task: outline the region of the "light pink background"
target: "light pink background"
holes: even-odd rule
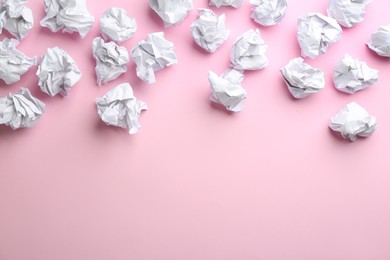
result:
[[[290,0],[287,15],[281,24],[268,28],[260,27],[249,18],[251,7],[247,0],[241,9],[211,8],[219,14],[226,13],[227,27],[231,29],[230,39],[214,54],[205,53],[193,43],[189,27],[198,14],[194,10],[181,25],[164,29],[162,22],[148,7],[147,1],[131,0],[87,1],[91,13],[97,18],[110,6],[126,7],[129,15],[136,18],[139,29],[133,38],[122,45],[130,49],[150,32],[164,31],[167,38],[175,43],[179,64],[157,73],[157,83],[149,86],[137,79],[133,61],[129,66],[129,72],[107,85],[98,88],[95,81],[94,62],[91,53],[91,40],[100,34],[98,21],[84,40],[75,35],[52,33],[38,24],[44,15],[44,0],[30,0],[27,5],[34,10],[35,27],[18,49],[29,55],[43,55],[48,47],[61,46],[75,59],[83,73],[83,78],[69,93],[69,97],[49,97],[39,91],[34,67],[18,84],[8,86],[1,82],[0,96],[27,87],[47,105],[47,111],[34,128],[14,131],[4,126],[0,126],[0,260],[7,260],[130,260],[386,260],[390,259],[390,116],[390,59],[376,57],[364,44],[380,25],[390,23],[387,0],[375,0],[368,7],[365,22],[351,29],[345,29],[341,41],[330,47],[328,54],[307,62],[326,71],[327,85],[322,92],[303,100],[293,100],[281,79],[278,69],[300,53],[296,38],[296,17],[313,11],[325,14],[328,1]],[[238,114],[230,114],[209,102],[208,69],[220,74],[228,68],[230,48],[236,37],[251,28],[259,28],[269,47],[270,66],[263,70],[247,73],[243,84],[248,93],[245,110]],[[126,130],[105,126],[97,116],[94,100],[122,82],[130,82],[137,97],[148,104],[149,110],[141,115],[140,121],[143,127],[137,135],[131,137]],[[350,144],[331,133],[327,126],[330,117],[350,101],[356,101],[377,117],[379,129],[370,137]],[[380,81],[371,88],[353,95],[344,94],[335,90],[331,78],[333,66],[347,53],[364,61],[380,71]],[[195,8],[207,7],[207,0],[194,0]]]

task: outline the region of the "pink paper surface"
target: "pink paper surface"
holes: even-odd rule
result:
[[[264,28],[249,19],[251,6],[247,0],[241,8],[211,8],[218,14],[225,13],[231,34],[227,42],[214,54],[205,53],[193,41],[189,27],[197,16],[195,9],[179,26],[164,28],[161,20],[148,6],[147,1],[132,0],[86,1],[97,21],[85,40],[74,34],[53,33],[38,24],[44,15],[44,0],[30,0],[27,5],[34,11],[35,27],[21,43],[18,49],[29,55],[43,55],[48,47],[60,46],[74,58],[83,74],[81,81],[69,92],[69,96],[51,98],[40,92],[34,66],[18,83],[11,86],[0,83],[0,97],[26,87],[46,104],[47,111],[33,128],[14,131],[0,125],[0,260],[130,260],[386,260],[390,259],[390,115],[390,59],[380,58],[364,45],[380,25],[389,24],[389,9],[387,0],[375,0],[368,6],[365,21],[353,28],[344,30],[341,40],[330,47],[327,54],[306,62],[324,70],[327,82],[324,91],[302,100],[293,100],[279,73],[279,69],[301,53],[296,39],[297,17],[310,12],[326,13],[328,1],[290,0],[286,16],[280,25]],[[174,42],[179,63],[156,73],[157,83],[149,86],[136,78],[134,62],[130,61],[128,73],[102,87],[97,87],[91,48],[92,39],[99,35],[99,16],[111,6],[123,7],[137,20],[138,30],[133,38],[122,44],[130,49],[150,32],[164,31],[167,39]],[[230,49],[237,36],[252,28],[259,28],[269,48],[270,65],[264,70],[246,73],[243,85],[248,93],[244,111],[231,115],[209,101],[210,90],[207,76],[209,69],[219,74],[229,67]],[[131,137],[126,130],[107,126],[99,120],[94,98],[103,96],[108,90],[125,81],[131,84],[137,97],[148,104],[149,110],[140,116],[141,131]],[[328,129],[329,119],[345,105],[354,100],[378,118],[378,129],[371,137],[351,143],[343,140]],[[332,69],[346,53],[365,61],[381,73],[377,84],[354,95],[345,94],[336,90],[332,82]],[[207,7],[208,0],[194,0],[195,8]]]

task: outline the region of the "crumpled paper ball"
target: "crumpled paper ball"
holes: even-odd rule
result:
[[[166,27],[179,24],[185,19],[188,14],[193,8],[192,0],[149,0],[149,5],[160,17],[163,21]]]
[[[376,117],[372,116],[362,107],[356,103],[352,102],[347,105],[331,118],[329,126],[333,131],[340,132],[343,138],[352,141],[357,140],[357,137],[368,137],[376,130],[377,126]]]
[[[361,90],[365,89],[373,84],[378,81],[379,73],[378,71],[369,67],[366,63],[354,58],[347,54],[336,66],[333,72],[333,81],[335,85],[336,89],[346,93],[353,94]]]
[[[370,39],[368,43],[367,44],[368,47],[375,52],[380,56],[386,57],[390,57],[390,24],[386,25],[384,25],[379,27],[378,31],[372,34]]]
[[[82,75],[81,71],[78,69],[77,65],[71,56],[64,50],[60,48],[57,47],[53,48],[49,48],[45,54],[42,58],[38,67],[37,74],[39,80],[38,84],[42,92],[47,94],[52,97],[58,94],[66,96],[68,91],[79,81]]]
[[[280,69],[280,71],[289,90],[293,97],[298,98],[303,98],[320,91],[324,88],[325,84],[324,72],[318,68],[314,68],[308,64],[304,62],[303,58],[295,58],[290,61],[287,65]]]
[[[96,102],[98,114],[102,121],[109,125],[115,126],[123,128],[128,128],[130,134],[135,134],[140,130],[141,126],[138,121],[140,115],[143,110],[147,110],[147,106],[144,102],[139,100],[134,96],[133,91],[129,83],[125,83],[119,85],[106,93],[102,98],[97,98]]]
[[[24,6],[27,0],[4,0],[0,5],[0,35],[5,28],[10,34],[14,36],[20,40],[26,37],[27,33],[33,28],[34,22],[33,15],[31,9]]]
[[[352,27],[357,24],[362,22],[364,19],[366,6],[372,1],[370,0],[330,0],[330,4],[327,12],[329,16],[337,20],[339,24],[345,27]]]
[[[100,19],[101,29],[102,34],[104,39],[113,41],[118,42],[122,42],[129,39],[133,36],[137,29],[137,25],[136,20],[126,15],[126,10],[122,8],[110,8],[104,12]]]
[[[25,88],[21,88],[21,90],[14,94],[10,93],[8,96],[0,98],[0,124],[4,124],[11,127],[14,130],[21,128],[28,128],[32,127],[45,111],[45,104],[38,99],[32,96],[29,90]]]
[[[210,70],[208,77],[210,82],[211,94],[210,100],[215,103],[223,105],[229,111],[236,112],[240,112],[243,108],[243,101],[247,95],[246,90],[241,86],[244,76],[242,72],[237,70],[232,69],[224,72],[220,77]]]
[[[200,47],[209,52],[215,52],[227,39],[230,33],[230,31],[225,28],[225,15],[223,14],[220,16],[215,15],[215,13],[210,10],[206,9],[199,10],[200,14],[198,19],[192,23],[191,27],[192,35],[195,41]]]
[[[234,69],[241,70],[259,70],[264,68],[268,65],[269,61],[265,54],[268,47],[262,38],[258,29],[255,30],[251,29],[250,30],[241,35],[235,42],[232,48],[231,53],[230,59],[231,65]]]
[[[264,26],[269,26],[274,25],[281,22],[285,15],[287,8],[287,4],[286,0],[250,0],[250,3],[256,6],[252,10],[251,18],[256,22]]]
[[[297,36],[299,44],[301,49],[301,53],[303,57],[309,57],[313,59],[326,52],[329,46],[337,41],[341,38],[342,30],[340,26],[335,19],[323,15],[318,13],[310,13],[306,15],[298,18],[298,25]]]

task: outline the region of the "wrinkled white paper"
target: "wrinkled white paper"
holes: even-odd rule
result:
[[[0,5],[0,33],[2,33],[2,30],[5,29],[11,34],[19,39],[23,39],[32,28],[34,24],[34,21],[31,9],[24,6],[27,0],[4,0]]]
[[[64,32],[70,33],[77,32],[83,39],[89,31],[96,19],[88,12],[85,0],[45,0],[45,9],[46,15],[40,22],[41,26],[49,28],[53,32],[57,32],[61,30]]]
[[[79,81],[82,75],[75,62],[69,55],[66,51],[60,48],[57,47],[53,48],[49,48],[46,53],[42,58],[39,65],[38,69],[37,74],[39,80],[38,84],[40,87],[41,91],[47,94],[52,97],[58,94],[66,96],[68,91]]]
[[[136,134],[141,127],[138,121],[140,115],[143,110],[147,110],[147,105],[143,102],[139,100],[134,96],[133,91],[129,83],[125,83],[119,85],[108,92],[101,98],[97,98],[96,101],[99,116],[105,124],[124,128],[128,128],[130,134]]]
[[[295,58],[290,61],[286,66],[280,69],[280,71],[291,94],[296,98],[303,98],[320,91],[324,88],[325,84],[324,72],[318,68],[314,68],[308,64],[304,62],[303,58]]]
[[[240,112],[243,108],[243,101],[247,95],[246,91],[241,85],[244,78],[243,73],[237,70],[232,69],[224,72],[220,77],[210,70],[208,76],[210,84],[211,92],[210,101],[223,105],[229,111],[236,112]]]
[[[371,0],[330,0],[330,5],[327,11],[328,15],[333,18],[336,19],[339,24],[345,27],[351,27],[363,21],[365,14],[365,9]]]
[[[152,9],[158,14],[163,21],[166,27],[173,25],[177,25],[185,19],[188,14],[193,8],[192,0],[149,0],[149,4]]]
[[[225,28],[225,15],[223,14],[220,16],[215,15],[215,13],[210,10],[206,9],[200,9],[199,11],[200,13],[199,18],[191,24],[192,35],[196,43],[205,50],[209,52],[215,52],[227,39],[230,33],[230,31]]]
[[[301,51],[302,56],[309,57],[313,59],[326,52],[329,46],[337,41],[341,38],[342,30],[340,26],[335,19],[328,17],[318,13],[309,13],[308,15],[304,16],[298,18],[298,27],[297,36]]]
[[[96,61],[96,65],[95,69],[97,78],[97,84],[100,86],[119,77],[123,73],[127,72],[127,65],[129,62],[129,56],[128,52],[126,48],[122,46],[118,46],[115,42],[111,42],[105,43],[101,37],[97,37],[93,40],[92,45],[93,55]]]
[[[362,107],[356,103],[352,102],[346,106],[334,116],[330,119],[329,127],[336,132],[340,132],[344,139],[348,139],[351,141],[355,141],[358,136],[363,137],[367,137],[371,135],[375,131],[377,127],[376,118],[372,116]]]
[[[268,66],[268,59],[265,54],[268,48],[261,36],[258,29],[255,30],[251,29],[237,39],[234,44],[231,51],[231,56],[230,58],[232,67],[238,70],[258,70]]]
[[[0,98],[0,124],[4,124],[11,127],[14,130],[21,128],[27,128],[32,127],[45,111],[45,104],[36,98],[32,96],[29,90],[25,88],[21,88],[21,90],[14,94],[10,93],[8,96]]]
[[[264,26],[269,26],[274,25],[280,22],[284,18],[287,8],[287,4],[286,0],[250,0],[250,3],[256,6],[252,10],[251,18],[256,22]]]
[[[369,42],[367,43],[368,47],[379,55],[385,57],[390,57],[390,24],[382,26],[381,26],[377,32],[373,33]]]
[[[354,58],[347,54],[337,65],[334,70],[333,75],[333,80],[336,88],[341,91],[351,94],[364,89],[370,86],[378,81],[379,73],[378,71],[369,67],[366,63]]]
[[[219,7],[226,6],[230,6],[236,8],[240,7],[243,3],[243,0],[210,0],[209,6],[215,6],[219,8]]]
[[[104,40],[111,40],[117,42],[122,42],[132,37],[136,31],[137,27],[136,20],[126,15],[126,10],[121,8],[110,8],[100,17],[101,30]]]
[[[16,47],[19,43],[19,41],[14,39],[9,39],[5,38],[0,44],[0,77],[7,85],[12,84],[20,80],[21,76],[28,71],[31,67],[37,64],[36,57],[30,58],[25,55],[16,49]]]
[[[145,40],[140,41],[132,50],[131,54],[133,59],[137,66],[136,71],[138,77],[149,84],[156,82],[155,76],[155,72],[160,70],[166,67],[177,63],[177,59],[174,50],[174,44],[164,38],[164,32],[159,32],[157,33],[148,34],[146,42]]]

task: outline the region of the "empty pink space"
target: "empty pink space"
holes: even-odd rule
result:
[[[0,82],[0,97],[25,87],[46,104],[46,112],[33,128],[13,131],[0,125],[0,260],[304,260],[390,260],[390,137],[390,59],[380,58],[364,45],[378,27],[389,23],[387,0],[376,0],[369,4],[364,22],[350,29],[344,29],[342,39],[330,47],[327,53],[314,60],[304,59],[311,65],[325,71],[326,89],[303,100],[293,100],[278,70],[301,53],[296,39],[297,17],[312,12],[326,13],[328,1],[290,0],[286,16],[280,24],[270,27],[263,27],[250,20],[251,6],[246,0],[241,8],[210,8],[218,14],[226,13],[226,27],[232,31],[226,43],[213,54],[206,53],[195,44],[191,36],[190,25],[198,16],[194,9],[181,24],[165,29],[161,20],[148,6],[148,1],[124,0],[99,1],[87,0],[89,11],[98,19],[84,40],[74,34],[53,33],[38,24],[45,14],[43,0],[30,0],[26,5],[33,10],[35,25],[17,49],[30,56],[42,56],[49,47],[62,47],[73,57],[84,76],[66,97],[50,97],[40,92],[34,66],[18,83],[9,86]],[[99,35],[99,18],[106,9],[113,6],[125,8],[138,24],[138,29],[133,38],[121,44],[129,50],[150,33],[163,31],[167,39],[174,42],[179,63],[156,73],[157,83],[148,86],[136,77],[134,61],[129,62],[128,72],[106,85],[97,87],[91,46],[92,40]],[[243,85],[248,94],[243,112],[232,114],[209,102],[210,90],[207,76],[209,69],[220,75],[228,67],[231,47],[237,37],[247,30],[258,28],[268,46],[269,66],[263,70],[245,73]],[[129,81],[137,98],[147,103],[149,109],[140,116],[141,129],[137,135],[129,135],[125,129],[106,126],[98,117],[95,100],[117,85]],[[351,143],[332,133],[328,127],[329,118],[353,100],[377,117],[378,130],[370,137]],[[347,53],[366,62],[379,71],[379,81],[373,86],[352,96],[335,90],[332,80],[332,69]],[[193,0],[195,8],[208,8],[208,0]],[[9,37],[6,32],[0,38]]]

